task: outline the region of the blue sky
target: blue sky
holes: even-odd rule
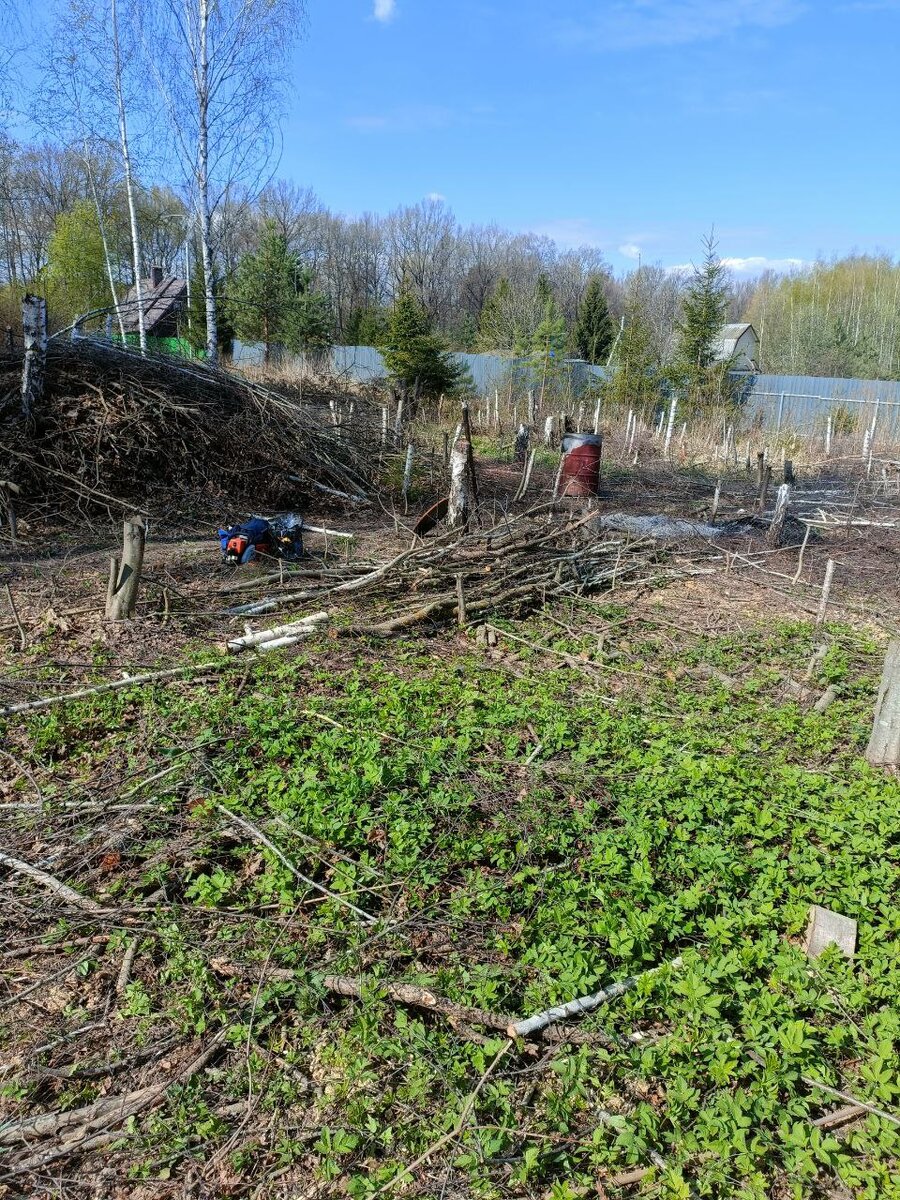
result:
[[[698,257],[701,237],[714,223],[723,257],[738,260],[738,271],[860,250],[900,251],[898,136],[900,109],[900,0],[309,0],[307,34],[296,50],[280,174],[313,187],[327,205],[347,213],[388,210],[433,194],[444,196],[460,219],[550,234],[566,245],[593,243],[621,270],[642,258],[672,266]]]

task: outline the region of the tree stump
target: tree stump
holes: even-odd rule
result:
[[[766,535],[767,546],[774,549],[781,545],[783,537],[785,523],[788,512],[792,490],[789,483],[783,483],[778,489],[773,517]]]
[[[515,446],[514,453],[515,461],[519,463],[525,463],[528,457],[529,443],[529,429],[526,424],[521,423],[518,428],[515,440]]]
[[[123,621],[134,615],[142,568],[146,533],[146,523],[143,517],[134,515],[126,518],[123,527],[123,548],[121,560],[117,557],[111,557],[105,614],[108,621]]]
[[[871,734],[865,756],[869,764],[877,766],[900,766],[900,640],[895,639],[890,642],[885,660]]]

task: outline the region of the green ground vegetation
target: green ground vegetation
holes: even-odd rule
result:
[[[504,1043],[386,1000],[382,981],[418,982],[469,1006],[525,1015],[682,956],[683,966],[661,971],[578,1027],[602,1035],[597,1044],[566,1045],[538,1060],[514,1046],[483,1085],[464,1128],[427,1167],[428,1184],[403,1182],[402,1194],[438,1195],[441,1178],[477,1197],[580,1195],[614,1173],[657,1163],[642,1183],[643,1194],[671,1197],[900,1197],[897,1126],[873,1114],[840,1138],[811,1125],[837,1102],[802,1081],[814,1078],[898,1114],[900,781],[867,767],[862,758],[883,650],[858,630],[830,625],[828,651],[814,684],[835,684],[840,697],[823,715],[784,697],[784,676],[800,679],[819,639],[811,623],[771,623],[739,636],[689,634],[608,604],[590,609],[608,625],[604,641],[582,633],[581,608],[511,627],[520,637],[589,661],[603,684],[520,644],[497,660],[438,639],[395,642],[379,662],[365,645],[323,641],[297,657],[236,664],[207,686],[147,688],[92,698],[30,718],[31,764],[51,770],[46,810],[92,778],[99,760],[133,777],[151,766],[135,746],[153,740],[155,769],[175,768],[141,794],[154,804],[128,854],[133,870],[109,879],[107,901],[118,904],[163,887],[165,898],[146,922],[123,1016],[148,1038],[163,1028],[207,1037],[221,1030],[234,1050],[215,1078],[225,1100],[252,1094],[274,1122],[271,1140],[225,1151],[246,1178],[299,1164],[321,1183],[357,1198],[372,1196],[458,1122],[475,1085]],[[128,1147],[134,1176],[156,1179],[212,1154],[228,1135],[206,1096],[210,1081],[195,1078],[138,1128]],[[811,902],[837,909],[859,921],[859,945],[852,962],[831,951],[811,964],[800,947]],[[296,866],[378,918],[362,926],[345,907],[313,894],[278,859],[224,819],[219,805],[255,822]],[[320,983],[326,970],[371,980],[361,1002],[328,996]],[[167,851],[173,823],[192,846],[186,860]]]

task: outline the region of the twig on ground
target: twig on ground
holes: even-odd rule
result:
[[[67,904],[93,914],[105,914],[112,911],[90,898],[82,895],[55,877],[42,870],[0,851],[0,865],[4,865],[15,871],[31,878],[50,891]]]

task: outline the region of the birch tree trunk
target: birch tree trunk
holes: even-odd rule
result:
[[[123,76],[118,21],[117,0],[111,0],[111,20],[114,60],[114,87],[116,99],[120,145],[122,156],[125,186],[128,210],[138,318],[139,342],[141,353],[145,355],[147,351],[146,330],[141,277],[140,246],[136,211],[134,181],[131,161],[123,86]]]
[[[33,419],[34,411],[42,399],[47,347],[47,305],[43,298],[26,293],[22,303],[23,331],[25,354],[21,390],[21,414],[27,423]]]
[[[209,27],[210,0],[199,0],[198,52],[195,84],[198,113],[197,179],[200,235],[203,270],[206,314],[206,343],[207,359],[211,366],[218,363],[218,338],[216,304],[214,289],[209,180]]]
[[[894,639],[889,645],[884,666],[871,734],[865,757],[871,765],[884,765],[897,766],[900,762],[900,641]]]

